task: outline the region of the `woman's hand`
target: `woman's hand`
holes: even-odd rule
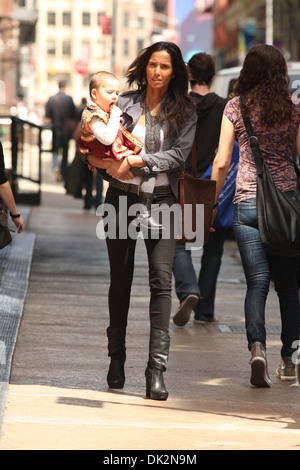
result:
[[[92,156],[94,155],[89,155],[87,159],[88,163],[93,167],[97,169],[105,169],[106,173],[114,178],[118,178],[124,180],[132,179],[134,176],[130,168],[131,168],[126,158],[121,161],[115,160],[111,158],[99,158]]]
[[[18,209],[17,209],[12,191],[9,181],[6,181],[6,182],[0,185],[0,195],[10,215],[13,214],[18,215],[19,213]],[[25,226],[24,220],[22,216],[18,216],[20,217],[11,217],[12,220],[18,229],[17,231],[19,234],[24,230]]]
[[[114,116],[119,117],[122,115],[122,110],[119,108],[114,104],[113,103],[110,107],[110,115]]]
[[[110,175],[112,177],[118,179],[122,179],[124,180],[133,178],[134,176],[131,170],[129,169],[131,168],[126,158],[121,161],[119,161],[111,159],[102,159],[109,161],[108,165],[106,169],[106,173]]]
[[[15,224],[17,228],[18,228],[17,233],[22,233],[25,227],[25,223],[23,217],[21,216],[17,218],[12,218],[13,223]]]

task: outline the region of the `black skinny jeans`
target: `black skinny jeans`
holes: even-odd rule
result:
[[[170,230],[171,235],[167,240],[162,237],[158,239],[144,239],[147,252],[149,268],[150,304],[149,311],[151,328],[159,329],[168,332],[171,311],[172,297],[172,267],[176,241],[173,230]],[[110,266],[110,274],[111,280],[109,292],[109,302],[110,328],[126,327],[130,302],[130,297],[132,282],[134,271],[134,260],[136,240],[129,237],[125,239],[106,237]],[[127,206],[139,203],[139,197],[134,194],[125,192],[113,187],[109,187],[106,195],[105,204],[110,204],[115,208],[118,222],[119,216],[120,196],[127,197]],[[154,197],[153,204],[166,204],[170,206],[176,202],[174,196],[172,194],[165,196],[158,195]],[[128,225],[134,218],[122,213],[121,218],[127,217],[128,221]]]

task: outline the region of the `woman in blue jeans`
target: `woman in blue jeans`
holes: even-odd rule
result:
[[[280,364],[276,372],[277,377],[283,380],[295,380],[295,352],[299,343],[300,323],[300,307],[297,280],[297,269],[299,257],[290,258],[268,254],[262,247],[258,227],[256,201],[256,168],[240,108],[239,97],[243,94],[245,102],[245,116],[249,117],[255,133],[258,139],[261,152],[269,167],[275,184],[280,190],[291,196],[297,189],[297,184],[293,161],[294,147],[300,156],[300,108],[293,103],[289,93],[286,62],[280,51],[274,47],[266,44],[253,46],[246,57],[238,80],[234,88],[233,96],[227,104],[223,116],[219,148],[214,164],[211,178],[217,181],[216,202],[227,175],[235,137],[238,141],[240,153],[239,167],[236,182],[236,190],[233,202],[235,205],[233,227],[241,256],[247,284],[245,303],[245,316],[248,347],[251,352],[251,384],[260,387],[270,387],[271,382],[268,371],[266,351],[265,307],[269,288],[271,273],[279,300],[282,325],[281,339],[282,343]]]

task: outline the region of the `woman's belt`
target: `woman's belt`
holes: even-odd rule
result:
[[[135,184],[124,183],[124,182],[112,178],[109,183],[111,187],[114,187],[121,190],[125,192],[128,192],[139,195],[140,190],[140,186]],[[154,190],[154,194],[157,195],[167,195],[172,194],[171,186],[169,185],[162,185],[160,186],[155,186]]]

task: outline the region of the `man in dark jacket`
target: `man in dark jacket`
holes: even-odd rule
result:
[[[209,240],[203,251],[201,262],[201,267],[198,280],[192,262],[191,251],[182,246],[177,246],[174,258],[173,272],[175,279],[175,288],[180,304],[173,319],[174,324],[182,327],[188,322],[193,308],[195,312],[194,322],[203,324],[217,321],[214,316],[214,308],[217,278],[220,269],[224,243],[229,229],[218,229],[210,233]],[[210,55],[203,53],[198,53],[193,56],[188,63],[188,67],[191,89],[190,95],[195,102],[198,118],[195,138],[196,148],[197,176],[201,177],[214,159],[219,140],[222,117],[227,100],[210,91],[212,80],[215,74],[214,61]],[[192,174],[192,160],[190,155],[186,161],[185,172]]]
[[[53,170],[55,171],[57,179],[59,179],[60,174],[65,182],[68,164],[68,151],[70,136],[64,135],[63,131],[64,125],[68,122],[74,122],[76,117],[76,109],[72,97],[65,93],[65,89],[66,85],[64,81],[59,81],[59,92],[55,95],[50,97],[46,105],[45,119],[52,125],[52,141],[53,163]],[[58,159],[59,149],[62,148],[62,160],[59,171]]]
[[[201,177],[202,175],[214,159],[219,140],[221,123],[224,110],[227,100],[218,96],[217,94],[207,91],[210,88],[206,85],[202,86],[195,84],[192,88],[192,90],[200,90],[197,92],[191,91],[190,95],[195,103],[198,118],[195,138],[196,148],[197,176]],[[192,174],[192,160],[190,155],[186,161],[185,170],[188,173]]]

